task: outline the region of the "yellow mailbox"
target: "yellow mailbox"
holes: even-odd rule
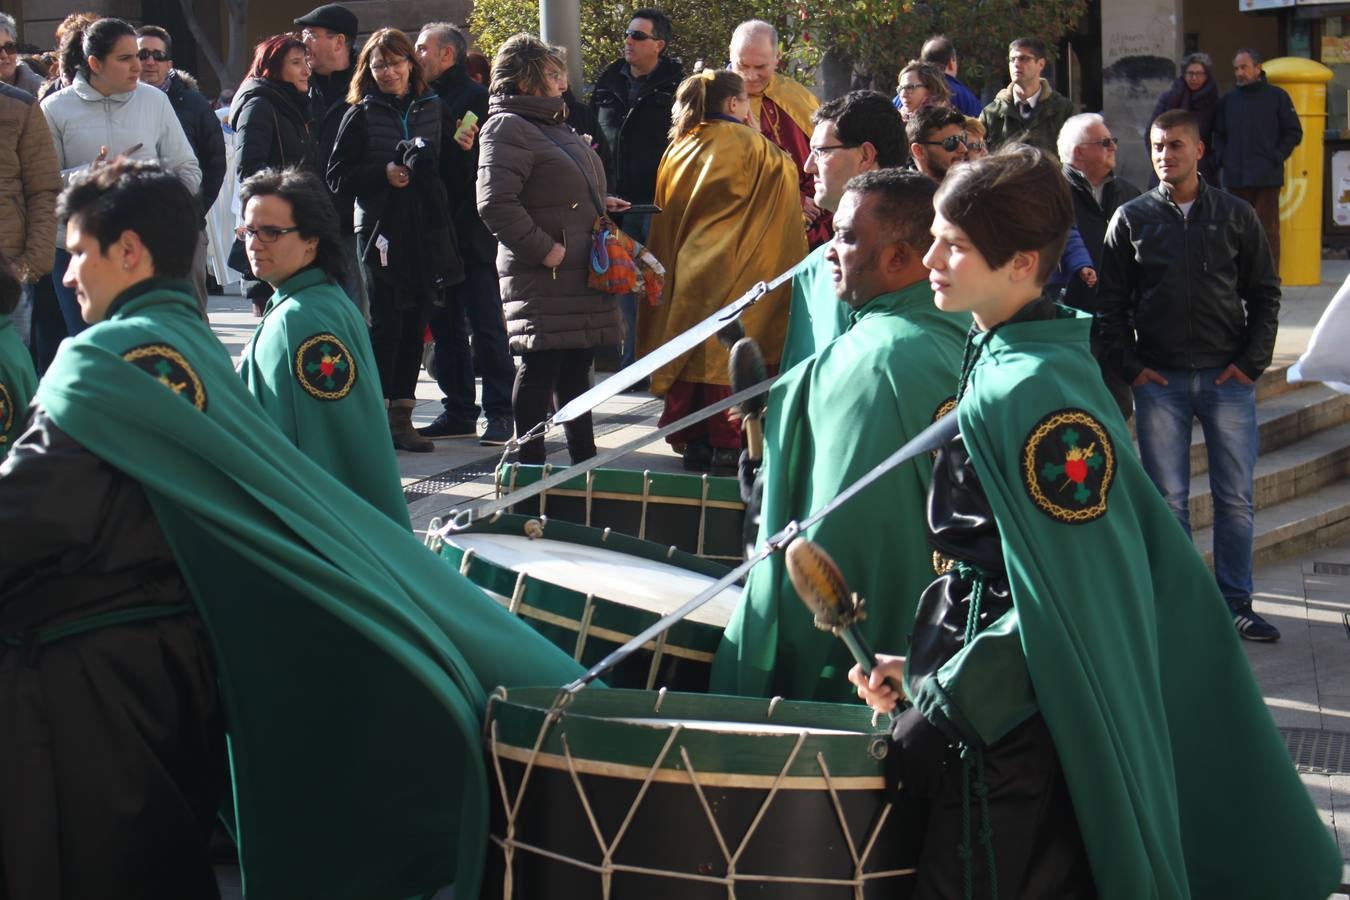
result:
[[[1285,163],[1284,185],[1280,195],[1280,234],[1281,248],[1280,275],[1284,285],[1295,286],[1319,285],[1321,281],[1322,222],[1324,155],[1324,135],[1326,120],[1326,84],[1334,75],[1330,68],[1307,59],[1292,57],[1283,57],[1267,61],[1264,66],[1268,81],[1284,89],[1290,96],[1303,128],[1303,140]]]

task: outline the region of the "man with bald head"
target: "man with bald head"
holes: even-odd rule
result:
[[[818,205],[814,198],[814,179],[805,169],[811,149],[812,115],[820,103],[804,86],[776,72],[780,58],[778,32],[772,25],[761,20],[750,20],[737,25],[729,46],[730,69],[742,77],[751,106],[749,124],[792,157],[798,169],[803,210],[808,227],[808,244],[814,249],[830,239],[830,215]]]

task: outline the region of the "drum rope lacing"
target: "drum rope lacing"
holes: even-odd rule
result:
[[[811,732],[801,731],[733,855],[705,795],[692,760],[684,746],[679,747],[680,760],[725,860],[726,875],[707,875],[656,869],[614,862],[614,856],[664,762],[684,729],[683,724],[675,724],[650,768],[612,841],[605,840],[577,770],[566,734],[559,735],[566,767],[603,859],[599,865],[527,843],[516,838],[517,823],[528,785],[549,731],[564,717],[564,709],[555,707],[547,712],[525,763],[525,769],[514,800],[508,794],[499,751],[498,722],[491,723],[491,752],[506,820],[505,836],[490,835],[490,840],[504,851],[504,897],[513,897],[513,863],[517,852],[527,852],[598,874],[602,881],[602,898],[609,900],[613,875],[619,873],[725,885],[729,900],[735,900],[737,883],[780,883],[853,888],[855,900],[862,900],[869,881],[913,875],[918,870],[911,868],[871,872],[862,871],[891,812],[891,804],[885,804],[860,853],[844,814],[842,804],[822,752],[815,756],[847,845],[854,870],[852,879],[741,873],[736,866],[768,811]]]

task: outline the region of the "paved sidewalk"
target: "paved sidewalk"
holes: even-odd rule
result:
[[[1350,539],[1338,545],[1257,569],[1255,608],[1279,627],[1284,638],[1276,644],[1243,644],[1271,713],[1289,743],[1304,782],[1339,843],[1346,866],[1344,881],[1350,884]],[[415,530],[424,532],[429,521],[455,508],[492,494],[492,474],[500,458],[500,448],[480,446],[475,439],[438,440],[434,453],[397,453]],[[1302,352],[1323,309],[1350,272],[1350,261],[1324,261],[1321,286],[1285,289],[1274,362],[1290,363]],[[647,393],[623,394],[599,406],[595,416],[597,445],[604,450],[655,430],[661,404]],[[212,296],[209,312],[214,330],[237,358],[256,323],[243,297]],[[650,445],[621,464],[626,468],[677,471],[681,461],[667,447]],[[440,413],[439,389],[423,372],[414,419],[421,426]],[[561,433],[549,436],[550,462],[567,464]]]

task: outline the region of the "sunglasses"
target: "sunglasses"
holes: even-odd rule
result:
[[[984,152],[986,148],[985,143],[979,140],[968,140],[966,144],[969,152],[978,153]]]
[[[142,49],[137,54],[137,58],[142,61],[146,61],[153,58],[156,62],[164,62],[172,59],[166,52],[159,50]]]
[[[1080,142],[1079,146],[1100,146],[1106,149],[1112,149],[1118,146],[1119,140],[1113,137],[1110,137],[1095,141]]]
[[[625,31],[625,37],[638,42],[643,42],[656,39],[653,35],[639,31],[630,29]]]
[[[11,41],[0,45],[0,52],[1,52],[11,55],[17,55],[20,51],[20,46],[16,43]]]
[[[969,149],[970,143],[968,136],[964,133],[951,135],[939,141],[917,141],[922,145],[930,145],[941,146],[944,151],[951,152],[955,151],[959,145],[967,146]]]
[[[299,231],[298,226],[284,228],[273,226],[262,226],[256,229],[245,225],[241,225],[235,229],[235,236],[241,241],[246,241],[250,238],[255,238],[264,243],[270,244],[278,240],[281,236]]]

